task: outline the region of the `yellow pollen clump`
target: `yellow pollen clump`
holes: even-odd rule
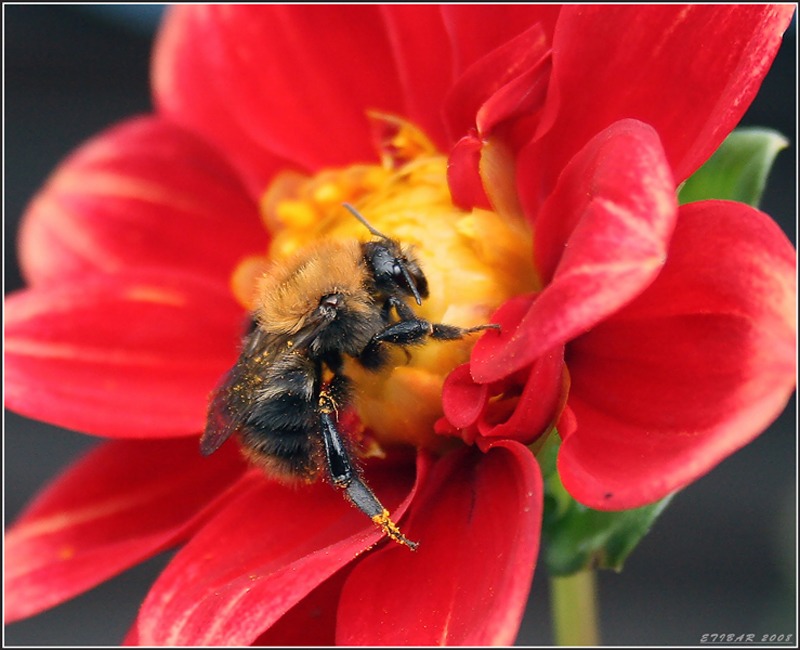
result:
[[[373,236],[342,206],[344,202],[352,203],[375,229],[413,248],[427,278],[430,295],[419,308],[412,299],[408,301],[417,314],[426,319],[467,328],[488,322],[495,309],[512,296],[536,290],[531,235],[526,223],[515,217],[477,209],[467,213],[452,204],[447,182],[447,161],[416,128],[393,117],[372,115],[373,119],[385,119],[392,128],[392,138],[381,141],[381,164],[354,166],[322,172],[311,178],[292,171],[277,176],[260,201],[262,218],[273,238],[266,256],[245,258],[231,277],[235,296],[252,310],[256,283],[272,263],[321,238],[367,241]],[[393,350],[393,365],[380,373],[369,373],[349,359],[344,370],[356,382],[356,409],[363,424],[381,446],[401,442],[438,449],[447,440],[433,433],[433,423],[442,416],[441,395],[443,380],[455,367],[468,361],[470,351],[480,334],[472,334],[459,341],[436,341],[410,348],[408,356],[403,349]]]

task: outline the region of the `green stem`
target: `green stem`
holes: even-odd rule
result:
[[[552,618],[555,643],[560,646],[595,646],[599,644],[599,632],[597,616],[596,583],[594,570],[584,570],[568,576],[550,578],[550,594]]]

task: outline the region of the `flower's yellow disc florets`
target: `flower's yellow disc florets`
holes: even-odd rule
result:
[[[267,256],[242,260],[231,282],[240,302],[251,309],[256,280],[273,262],[320,238],[369,240],[373,236],[341,204],[352,203],[375,229],[413,248],[428,280],[430,295],[419,308],[411,302],[417,313],[428,320],[469,328],[489,321],[492,314],[507,298],[534,290],[530,234],[525,223],[484,210],[463,211],[452,204],[447,182],[447,161],[415,127],[392,118],[395,131],[390,146],[382,142],[382,165],[356,165],[343,169],[324,171],[311,178],[292,172],[279,175],[262,198],[262,216],[269,231],[274,234]],[[357,385],[356,408],[362,422],[382,445],[401,442],[437,448],[441,443],[432,426],[441,416],[441,391],[444,378],[457,366],[467,361],[478,334],[456,341],[432,342],[410,349],[410,358],[401,350],[395,351],[393,367],[379,374],[365,372],[356,362],[348,363],[346,371]]]

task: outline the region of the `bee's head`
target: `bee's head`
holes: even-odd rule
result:
[[[377,289],[381,292],[390,295],[401,295],[414,298],[419,306],[423,299],[428,297],[428,285],[427,280],[416,258],[410,250],[402,248],[397,241],[386,236],[373,228],[355,208],[348,204],[343,205],[379,240],[364,243],[362,247],[365,260],[369,266]]]
[[[390,295],[400,295],[414,298],[419,306],[423,298],[428,298],[428,287],[427,280],[417,260],[410,251],[402,249],[398,243],[391,239],[385,238],[376,242],[368,242],[363,245],[364,256],[372,272],[376,287],[380,292]]]

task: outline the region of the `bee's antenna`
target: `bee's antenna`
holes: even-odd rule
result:
[[[341,204],[352,214],[369,230],[371,234],[377,237],[384,239],[389,239],[388,237],[378,231],[368,223],[364,216],[359,213],[351,204],[347,203]]]

